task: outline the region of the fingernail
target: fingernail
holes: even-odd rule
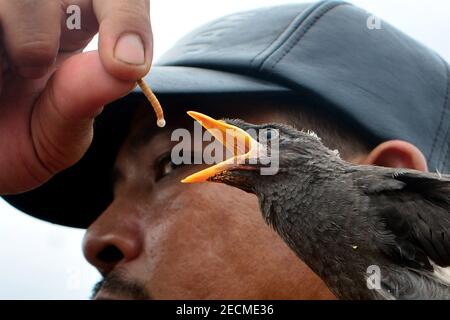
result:
[[[128,64],[137,65],[143,65],[145,62],[145,52],[144,45],[142,41],[141,37],[136,34],[132,33],[126,33],[121,36],[117,42],[116,45],[114,54],[116,59],[117,59]]]

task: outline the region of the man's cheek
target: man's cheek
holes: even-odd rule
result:
[[[146,236],[146,250],[149,261],[149,270],[153,289],[168,295],[173,295],[175,290],[186,292],[195,289],[195,295],[201,295],[211,291],[214,283],[221,287],[236,286],[235,280],[240,278],[233,275],[237,265],[245,263],[244,259],[248,256],[246,245],[242,240],[252,228],[248,228],[251,221],[258,213],[257,199],[240,191],[223,185],[208,183],[195,185],[184,185],[180,188],[173,187],[169,193],[173,197],[161,200],[161,206],[165,211],[165,218],[160,218],[158,223],[150,222],[150,227]]]

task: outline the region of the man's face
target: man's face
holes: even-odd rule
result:
[[[301,262],[273,231],[263,221],[256,196],[222,184],[207,183],[187,185],[180,183],[181,179],[201,168],[195,165],[174,166],[170,160],[170,150],[177,142],[169,141],[173,127],[157,131],[150,138],[142,139],[142,133],[155,122],[148,116],[149,112],[141,108],[129,136],[118,155],[116,162],[114,201],[88,229],[84,242],[84,252],[89,262],[96,266],[106,279],[97,286],[96,298],[206,299],[317,299],[333,297],[323,283],[305,264]],[[274,115],[266,113],[262,115],[230,114],[250,122],[257,123],[274,121]]]

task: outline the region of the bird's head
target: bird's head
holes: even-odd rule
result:
[[[272,190],[277,185],[286,183],[285,179],[292,179],[294,174],[300,178],[307,175],[314,170],[320,170],[325,167],[328,162],[340,159],[336,152],[326,148],[315,134],[309,131],[300,131],[288,125],[277,123],[273,123],[258,125],[250,124],[238,119],[217,120],[200,113],[191,111],[187,113],[196,120],[230,152],[232,156],[224,161],[189,176],[182,180],[183,183],[192,183],[209,181],[224,183],[252,193],[264,193],[269,186]]]

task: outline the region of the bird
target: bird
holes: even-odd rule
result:
[[[304,262],[318,275],[338,299],[389,299],[450,299],[450,175],[387,167],[353,164],[341,159],[338,152],[327,148],[316,134],[279,123],[255,125],[236,119],[216,120],[199,112],[189,111],[190,115],[233,153],[231,158],[182,179],[182,183],[214,182],[226,184],[257,195],[263,219]],[[278,171],[274,174],[261,174],[269,156],[278,160]],[[229,147],[231,141],[241,141],[241,148]],[[257,136],[247,132],[266,132]]]

